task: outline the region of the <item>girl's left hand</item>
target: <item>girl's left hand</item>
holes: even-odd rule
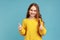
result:
[[[41,24],[39,28],[41,30],[43,30],[43,22],[41,22]]]

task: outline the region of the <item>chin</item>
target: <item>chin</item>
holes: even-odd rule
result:
[[[31,15],[31,17],[36,17],[33,15]]]

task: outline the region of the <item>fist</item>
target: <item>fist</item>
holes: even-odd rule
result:
[[[21,30],[22,28],[21,24],[19,22],[18,24],[18,29]]]
[[[41,22],[41,24],[39,28],[41,29],[39,30],[43,30],[43,22]]]

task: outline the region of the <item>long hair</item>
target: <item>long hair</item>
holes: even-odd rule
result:
[[[32,6],[35,6],[37,10],[37,14],[35,16],[36,20],[37,18],[38,24],[37,31],[40,36],[38,29],[40,26],[40,18],[42,22],[42,19],[39,8],[38,4],[34,3],[33,3],[29,5],[31,6],[28,7],[26,18],[29,18],[30,14],[29,16],[29,11]]]

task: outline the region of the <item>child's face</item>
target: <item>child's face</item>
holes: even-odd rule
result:
[[[35,6],[32,6],[29,11],[29,14],[31,17],[35,17],[36,13],[37,15],[37,10]]]

